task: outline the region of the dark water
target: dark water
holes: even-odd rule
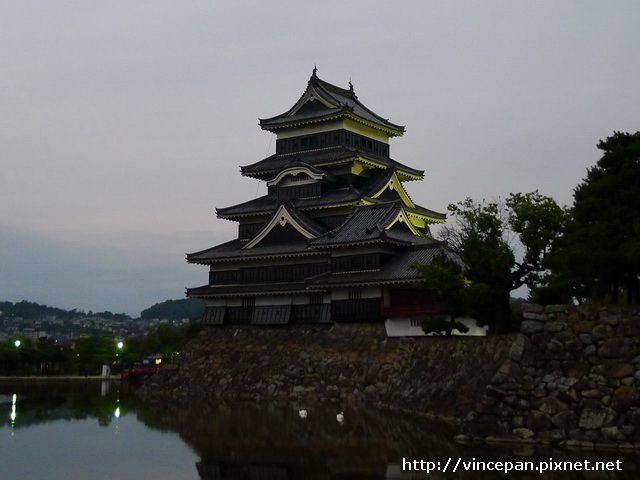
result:
[[[339,407],[329,406],[254,404],[231,405],[222,403],[194,404],[185,400],[178,404],[149,407],[117,383],[86,382],[40,383],[26,384],[0,383],[0,476],[1,480],[118,479],[273,480],[396,479],[480,479],[504,476],[511,478],[566,479],[596,478],[629,479],[638,477],[639,454],[601,453],[555,449],[539,450],[478,445],[462,445],[452,442],[453,430],[413,416],[362,407],[344,409],[345,420],[341,425],[336,419]],[[548,470],[568,466],[557,462],[572,462],[574,471],[532,472],[512,471],[506,475],[485,469],[542,465]],[[575,471],[581,466],[595,466],[595,461],[614,470],[593,472]],[[303,408],[307,410],[307,418],[301,418],[298,411]],[[402,471],[403,465],[414,471]]]

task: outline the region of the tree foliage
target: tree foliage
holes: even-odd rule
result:
[[[614,135],[599,143],[597,147],[604,152],[597,164],[588,170],[586,178],[574,189],[574,200],[563,236],[556,244],[550,260],[550,266],[553,272],[549,287],[557,294],[557,298],[573,297],[581,303],[586,300],[601,300],[608,297],[612,303],[618,303],[620,292],[625,294],[628,303],[637,303],[640,299],[639,279],[640,271],[640,131],[633,134],[614,132]]]
[[[6,317],[21,317],[27,319],[35,319],[44,316],[54,316],[61,319],[67,319],[72,317],[70,312],[62,309],[39,304],[31,301],[22,300],[22,301],[14,303],[5,301],[0,302],[0,310]]]
[[[198,299],[180,299],[176,300],[167,300],[156,304],[142,311],[140,317],[142,319],[148,319],[159,318],[173,320],[180,320],[186,318],[190,318],[201,317],[204,311],[207,301]]]
[[[565,217],[565,210],[551,198],[534,191],[526,194],[513,193],[504,201],[499,200],[478,202],[469,198],[448,207],[455,223],[443,230],[442,236],[447,245],[461,257],[467,268],[466,275],[471,283],[468,295],[470,311],[480,326],[488,326],[489,333],[501,333],[511,330],[510,292],[524,285],[534,288],[541,282],[545,268],[543,261],[550,251],[550,247],[561,231]]]
[[[423,277],[421,283],[430,293],[437,307],[438,315],[429,317],[421,323],[425,333],[443,333],[450,337],[454,329],[464,334],[468,331],[468,327],[455,319],[465,315],[467,308],[466,293],[468,285],[464,276],[462,265],[442,254],[435,258],[431,264],[425,265],[414,263],[409,266],[420,272]]]

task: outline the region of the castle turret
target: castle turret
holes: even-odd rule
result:
[[[346,90],[320,79],[315,68],[303,94],[287,112],[259,121],[261,128],[277,135],[275,154],[255,163],[241,167],[241,174],[267,183],[267,194],[250,201],[216,210],[217,217],[238,222],[238,238],[187,256],[188,262],[210,266],[209,283],[188,290],[186,295],[210,301],[202,322],[207,325],[318,323],[361,321],[380,321],[387,318],[432,313],[434,309],[425,291],[416,296],[416,285],[420,274],[407,266],[412,262],[428,263],[439,253],[449,254],[430,236],[429,225],[445,221],[445,215],[415,204],[405,189],[405,182],[424,179],[424,172],[391,159],[389,139],[403,135],[405,128],[375,113],[359,100],[351,83]]]

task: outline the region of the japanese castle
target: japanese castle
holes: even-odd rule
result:
[[[389,138],[403,136],[405,128],[377,115],[359,100],[351,83],[346,90],[319,79],[315,68],[304,93],[287,112],[259,121],[260,128],[276,135],[276,153],[255,163],[240,167],[242,175],[266,182],[268,193],[253,200],[216,210],[217,218],[238,222],[238,238],[186,256],[188,262],[210,267],[207,285],[187,289],[187,296],[209,301],[201,322],[206,325],[270,325],[356,322],[405,321],[435,311],[426,291],[415,286],[421,275],[409,266],[413,262],[427,264],[445,248],[431,237],[429,225],[445,221],[445,215],[415,204],[405,189],[405,182],[423,180],[424,172],[390,158]]]

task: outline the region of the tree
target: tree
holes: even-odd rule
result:
[[[422,322],[422,327],[425,333],[443,333],[447,336],[451,336],[453,329],[465,334],[469,329],[466,325],[455,320],[466,313],[466,292],[468,288],[468,284],[464,276],[461,264],[441,254],[435,258],[431,264],[425,265],[413,263],[409,266],[421,272],[423,279],[420,283],[427,288],[436,305],[438,314],[430,317]]]
[[[511,330],[510,292],[524,285],[534,288],[542,282],[542,273],[546,270],[543,261],[550,251],[550,247],[561,231],[565,218],[565,210],[551,198],[534,191],[526,194],[513,193],[504,201],[497,200],[477,202],[469,198],[448,207],[454,222],[453,226],[445,227],[442,233],[443,239],[452,250],[458,254],[467,267],[466,275],[471,283],[468,294],[470,312],[477,320],[480,326],[488,326],[488,333],[503,333]]]
[[[186,298],[188,299],[168,300],[156,304],[142,311],[140,317],[142,319],[165,318],[171,320],[180,320],[184,318],[188,318],[201,317],[207,304],[206,300]]]
[[[640,131],[633,134],[616,132],[612,136],[601,142],[596,147],[604,152],[597,164],[588,170],[586,178],[574,189],[574,201],[562,238],[556,243],[550,264],[553,273],[549,285],[566,296],[572,296],[580,303],[589,299],[599,300],[607,298],[616,305],[620,300],[620,292],[625,293],[627,303],[639,303],[640,294]]]
[[[167,359],[173,358],[174,354],[179,351],[194,337],[199,333],[202,327],[196,321],[191,321],[186,325],[178,328],[165,324],[159,324],[151,328],[141,343],[141,351],[146,354],[160,353]]]

